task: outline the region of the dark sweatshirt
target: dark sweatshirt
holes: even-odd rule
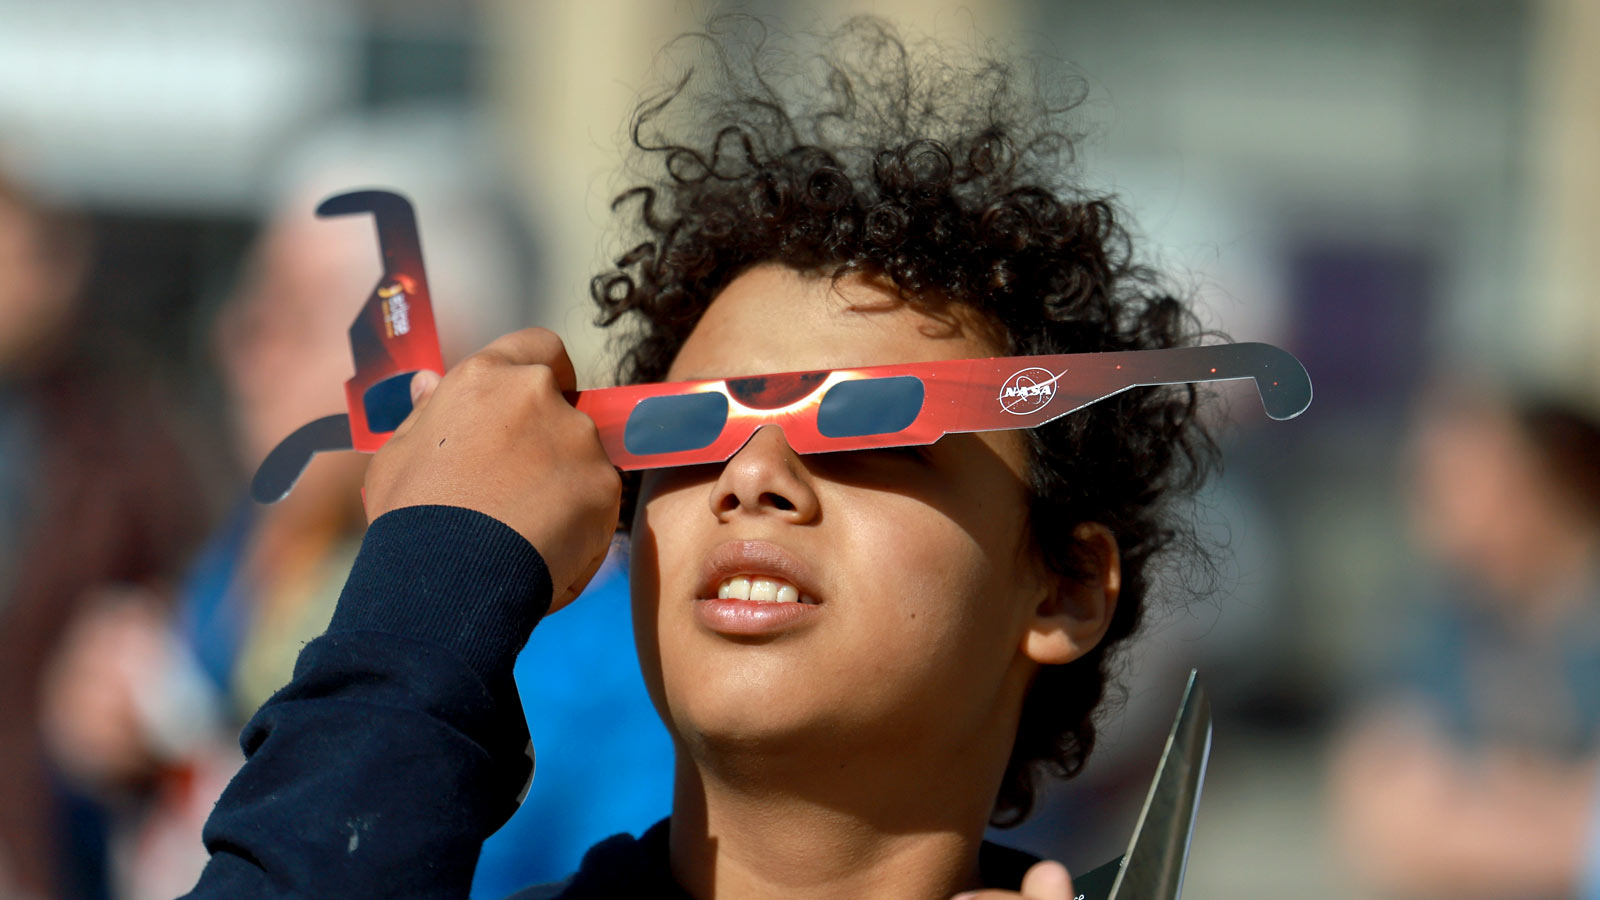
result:
[[[372,522],[327,632],[303,648],[291,682],[271,698],[248,723],[240,739],[247,761],[220,799],[203,831],[211,858],[189,898],[215,900],[262,898],[466,898],[482,842],[511,815],[530,774],[529,737],[511,672],[517,654],[550,604],[552,587],[546,566],[534,547],[510,527],[480,512],[432,505],[395,510]],[[518,892],[515,900],[578,900],[582,898],[685,898],[667,864],[667,819],[640,836],[618,835],[592,847],[571,879]],[[1016,890],[1033,856],[986,842],[980,854],[981,878],[987,886]]]

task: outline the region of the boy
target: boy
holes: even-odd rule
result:
[[[1073,774],[1090,751],[1108,651],[1138,625],[1150,558],[1179,534],[1166,505],[1203,474],[1212,451],[1190,389],[1129,391],[1037,430],[954,435],[928,447],[799,456],[777,428],[762,428],[727,463],[656,470],[625,484],[603,454],[591,421],[566,403],[574,372],[556,336],[533,329],[501,338],[445,377],[414,381],[415,410],[369,467],[365,499],[372,524],[328,633],[305,648],[292,683],[261,709],[242,739],[250,759],[206,826],[213,859],[193,896],[464,896],[479,842],[506,818],[527,775],[526,732],[510,677],[512,660],[540,616],[572,601],[601,562],[620,516],[628,523],[636,641],[648,687],[677,749],[673,813],[638,840],[624,835],[596,846],[572,880],[519,893],[523,898],[640,896],[933,898],[984,886],[1042,899],[1068,896],[1064,869],[982,841],[985,824],[1014,824],[1028,814],[1038,773]],[[1051,128],[1054,113],[1010,89],[1010,70],[994,61],[970,73],[912,58],[885,25],[861,20],[843,30],[808,105],[791,103],[722,47],[714,67],[727,79],[688,142],[663,135],[667,114],[687,102],[683,84],[635,118],[633,141],[662,172],[628,193],[648,238],[593,286],[606,323],[630,322],[621,374],[626,381],[682,380],[930,360],[1171,347],[1196,339],[1191,315],[1136,268],[1110,206],[1057,183],[1066,138]]]

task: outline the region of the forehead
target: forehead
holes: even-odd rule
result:
[[[891,284],[854,273],[841,279],[800,273],[787,267],[769,264],[751,268],[733,280],[715,299],[680,350],[667,376],[672,381],[994,356],[1004,352],[998,338],[976,313],[955,303],[929,310],[903,301]]]

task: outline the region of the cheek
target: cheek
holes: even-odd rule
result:
[[[659,711],[664,709],[661,657],[659,642],[659,613],[661,549],[647,517],[643,496],[632,523],[629,536],[629,578],[635,646],[645,684],[654,704]]]
[[[1007,668],[1016,652],[1016,599],[1005,557],[951,520],[925,506],[908,504],[913,508],[883,510],[884,514],[851,522],[856,539],[851,561],[850,614],[856,647],[883,674],[903,683],[928,685],[935,693],[951,690],[952,685],[966,680],[991,681]]]
[[[641,482],[635,512],[630,528],[632,541],[641,549],[631,563],[635,598],[647,591],[652,599],[659,595],[662,586],[677,586],[685,575],[684,566],[698,563],[698,557],[693,551],[697,530],[703,519],[710,519],[705,498],[707,487],[699,482],[651,471],[646,473]]]
[[[637,509],[630,527],[629,575],[635,640],[643,674],[652,695],[659,707],[661,703],[662,661],[661,599],[664,587],[680,586],[695,573],[683,571],[685,565],[693,565],[698,557],[691,551],[693,511],[705,508],[703,489],[697,491],[691,486],[665,486],[656,473],[649,473],[641,485]]]
[[[1016,639],[1008,627],[1004,598],[983,595],[984,581],[969,570],[961,576],[904,581],[901,603],[861,630],[836,660],[837,684],[849,688],[831,704],[843,713],[829,713],[866,736],[894,735],[893,741],[926,748],[968,746],[978,736],[993,733],[1012,707],[1008,693],[1019,656]],[[942,560],[946,573],[959,561],[946,555]]]

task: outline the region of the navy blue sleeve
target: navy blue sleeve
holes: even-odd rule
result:
[[[269,700],[248,723],[241,738],[247,761],[225,791],[203,830],[212,856],[190,898],[466,898],[481,842],[511,815],[529,773],[528,733],[512,677],[514,658],[551,602],[550,576],[539,553],[513,529],[479,512],[432,505],[395,510],[372,522],[327,632],[303,648],[291,682]]]

